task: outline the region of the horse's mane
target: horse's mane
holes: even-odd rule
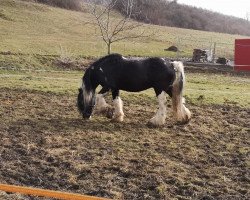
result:
[[[122,55],[118,54],[109,54],[111,55],[107,55],[99,59],[90,65],[93,66],[97,66],[106,61],[107,60],[113,60],[111,61],[121,60],[122,59]]]

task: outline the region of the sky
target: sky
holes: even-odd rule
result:
[[[248,17],[250,20],[250,0],[178,0],[177,2],[181,4],[191,5],[196,7],[200,7],[205,9],[217,12],[224,14],[242,18],[245,20],[248,12]]]

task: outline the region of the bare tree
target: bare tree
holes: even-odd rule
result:
[[[91,12],[95,18],[95,21],[99,28],[101,33],[101,36],[103,40],[107,46],[107,53],[110,54],[111,52],[111,45],[116,42],[130,38],[149,37],[149,35],[146,35],[144,29],[140,29],[140,32],[139,32],[132,34],[126,34],[126,31],[130,31],[138,28],[143,26],[143,24],[132,20],[132,15],[136,15],[134,8],[135,3],[134,0],[107,0],[103,2],[102,6],[98,6],[94,2],[93,8]],[[123,12],[122,10],[123,17],[118,19],[114,17],[112,17],[114,9],[118,7],[118,6],[122,7]]]
[[[246,12],[246,20],[249,21],[250,13],[250,12]]]

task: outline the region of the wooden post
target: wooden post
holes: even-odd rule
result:
[[[213,56],[212,61],[214,63],[215,63],[215,59],[216,51],[216,42],[214,42]]]
[[[177,42],[177,48],[176,59],[178,62],[180,55],[180,39],[178,35]]]

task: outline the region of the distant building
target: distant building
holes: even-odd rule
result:
[[[250,71],[250,39],[236,39],[235,42],[235,61],[234,70],[239,71]]]

